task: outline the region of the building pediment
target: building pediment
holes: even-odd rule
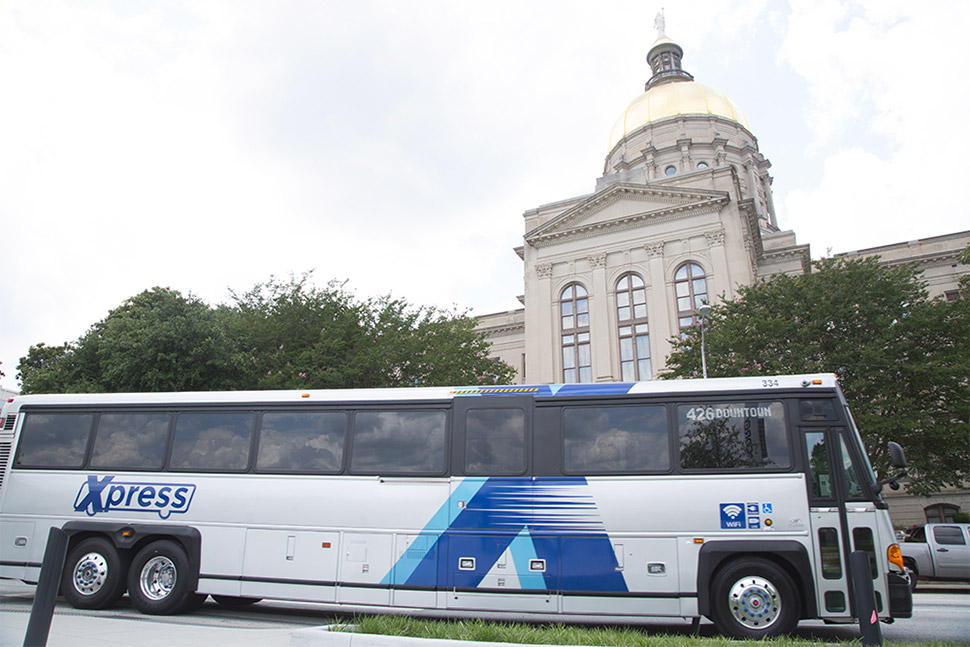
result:
[[[689,189],[659,185],[645,185],[616,183],[593,194],[525,235],[526,242],[534,247],[541,247],[558,244],[572,239],[589,237],[608,232],[628,230],[653,223],[658,223],[719,210],[730,201],[728,192],[703,189]]]

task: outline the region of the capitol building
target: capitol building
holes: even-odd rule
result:
[[[779,273],[798,274],[812,271],[809,245],[797,243],[796,232],[779,229],[773,201],[770,162],[762,154],[741,107],[721,92],[696,81],[682,64],[683,49],[663,33],[662,18],[658,18],[659,37],[646,55],[652,72],[643,93],[633,99],[613,124],[603,171],[592,193],[551,202],[525,211],[523,244],[515,249],[524,264],[524,292],[520,309],[480,317],[478,328],[492,344],[492,354],[516,369],[516,383],[557,383],[650,380],[658,377],[672,348],[669,340],[696,320],[698,305],[733,299],[739,287]],[[958,264],[958,254],[970,244],[970,230],[931,238],[839,254],[848,258],[878,255],[887,265],[918,261],[931,296],[959,299],[958,280],[970,267]]]
[[[603,170],[592,193],[557,200],[524,211],[524,241],[515,251],[523,262],[524,290],[521,309],[481,316],[477,327],[491,343],[491,355],[515,368],[517,384],[630,381],[656,379],[663,370],[678,331],[696,322],[698,306],[735,298],[739,287],[779,273],[800,274],[812,271],[809,245],[798,243],[795,232],[779,229],[773,199],[769,160],[764,157],[741,107],[720,91],[697,82],[682,64],[683,49],[664,34],[662,18],[658,18],[659,37],[646,55],[652,72],[643,93],[633,99],[613,124]],[[959,253],[970,244],[970,230],[840,254],[844,258],[879,256],[883,264],[918,263],[931,296],[959,299],[958,281],[970,268],[958,262]],[[929,521],[951,521],[956,510],[970,511],[970,490],[950,491],[927,498],[886,492],[895,524],[907,525]]]

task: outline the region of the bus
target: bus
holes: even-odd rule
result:
[[[709,618],[723,635],[758,638],[790,632],[801,619],[854,622],[849,556],[855,550],[868,553],[879,619],[910,617],[912,599],[881,488],[865,450],[834,375],[812,375],[619,383],[441,388],[18,396],[0,411],[0,577],[37,582],[50,527],[62,528],[70,537],[60,592],[73,607],[108,609],[127,593],[134,608],[151,615],[187,612],[211,595],[220,604],[243,605],[266,599],[315,602],[361,610],[430,610],[443,615],[482,614],[580,616]],[[897,467],[905,461],[894,447]]]

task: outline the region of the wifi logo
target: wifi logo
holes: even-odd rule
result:
[[[740,503],[722,503],[720,506],[721,529],[742,529],[746,528],[746,517],[744,504]]]
[[[741,506],[737,504],[729,504],[723,507],[723,512],[728,516],[733,519],[737,518],[737,516],[744,510]]]

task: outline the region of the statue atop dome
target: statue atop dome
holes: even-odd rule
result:
[[[665,29],[665,19],[663,11],[663,8],[659,11],[655,18],[654,25],[657,30],[658,34],[658,39],[666,38]]]

